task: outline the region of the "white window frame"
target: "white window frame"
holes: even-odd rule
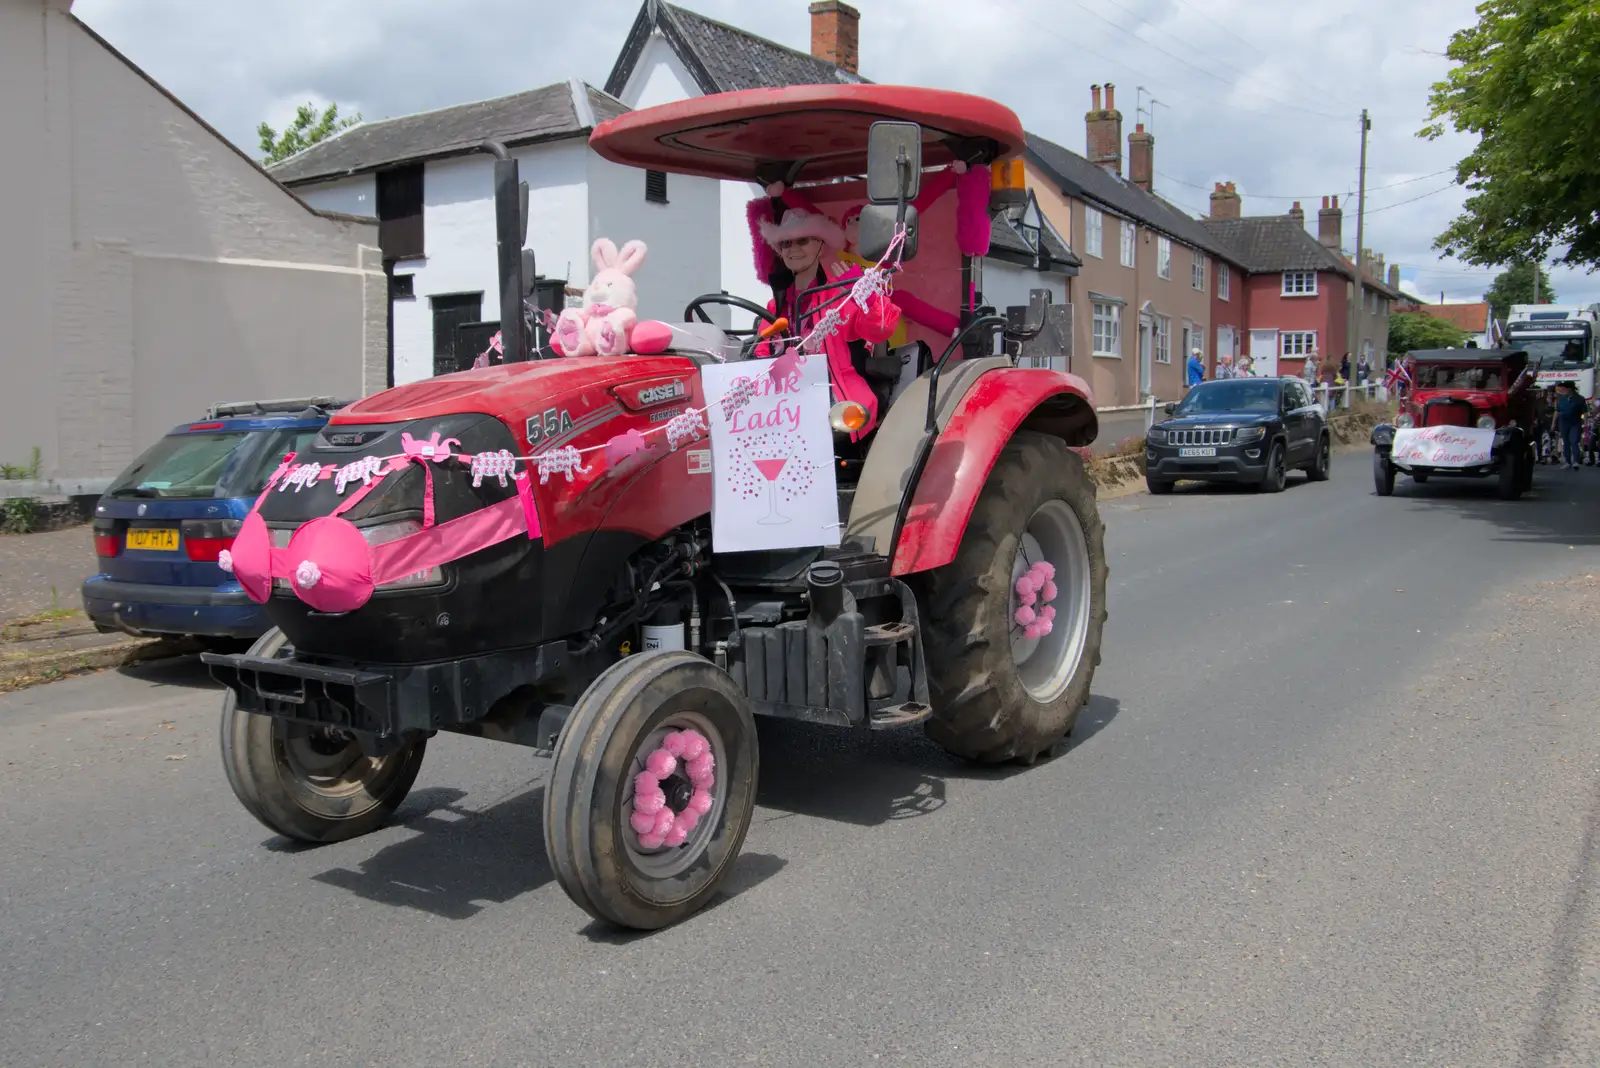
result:
[[[1086,204],[1084,208],[1085,218],[1085,253],[1098,258],[1103,258],[1103,227],[1104,221],[1103,212]]]
[[[1171,267],[1172,253],[1170,239],[1163,236],[1158,238],[1158,259],[1157,264],[1158,276],[1164,279],[1171,280]]]
[[[1194,290],[1201,292],[1205,292],[1207,288],[1206,273],[1206,258],[1203,252],[1195,248],[1192,252],[1191,283]]]
[[[1217,273],[1217,296],[1220,301],[1230,301],[1230,271],[1226,264],[1219,261]]]
[[[1091,301],[1091,345],[1093,356],[1103,358],[1122,358],[1120,323],[1122,305],[1108,301]]]
[[[1190,336],[1191,340],[1190,351],[1185,352],[1185,367],[1192,352],[1198,351],[1203,365],[1206,357],[1205,343],[1206,339],[1206,331],[1203,325],[1199,323],[1190,323]]]
[[[1314,296],[1318,295],[1317,272],[1313,270],[1283,271],[1281,296]]]
[[[1317,331],[1279,331],[1279,351],[1280,359],[1305,359],[1317,351]]]
[[[1155,318],[1155,325],[1153,341],[1153,356],[1154,362],[1162,364],[1171,364],[1172,321],[1170,317],[1158,315]]]
[[[1137,227],[1135,223],[1129,220],[1121,220],[1121,232],[1120,236],[1121,254],[1121,264],[1126,267],[1133,268],[1136,263],[1136,247]]]

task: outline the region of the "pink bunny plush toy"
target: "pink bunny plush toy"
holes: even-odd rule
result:
[[[638,240],[629,241],[619,250],[609,238],[599,238],[592,245],[592,257],[597,271],[585,292],[581,308],[564,310],[558,318],[551,344],[561,356],[617,356],[628,352],[630,333],[636,321],[637,294],[632,275],[643,262],[647,251],[645,243]]]

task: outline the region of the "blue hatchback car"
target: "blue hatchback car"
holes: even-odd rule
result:
[[[263,607],[250,600],[238,582],[218,565],[219,553],[229,547],[273,471],[286,453],[301,451],[325,425],[331,413],[351,402],[322,397],[213,406],[204,420],[176,427],[137,458],[113,483],[97,502],[92,532],[100,570],[82,584],[85,613],[100,631],[150,636],[192,636],[219,650],[252,642],[272,626]]]

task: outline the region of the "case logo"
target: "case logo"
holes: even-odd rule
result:
[[[687,388],[681,379],[660,385],[648,387],[640,390],[637,396],[640,406],[648,406],[684,398],[687,394]]]

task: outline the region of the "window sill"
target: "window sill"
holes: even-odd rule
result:
[[[1314,298],[1320,295],[1315,292],[1310,293],[1280,293],[1281,297],[1290,299],[1297,298]]]
[[[1119,353],[1099,352],[1093,352],[1091,358],[1100,359],[1115,359],[1120,360],[1124,357]]]

